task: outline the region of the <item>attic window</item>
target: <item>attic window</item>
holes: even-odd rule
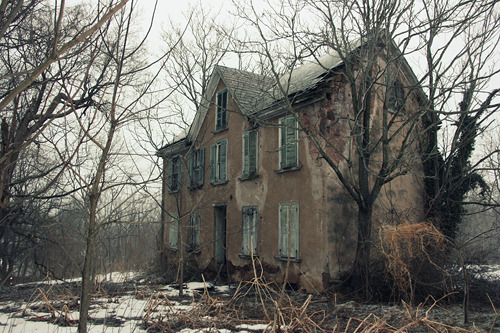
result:
[[[387,109],[391,112],[398,113],[404,110],[405,102],[406,99],[405,94],[404,87],[400,81],[396,80],[389,90],[388,108]]]
[[[228,123],[227,118],[228,120],[227,110],[227,90],[223,90],[217,93],[216,123],[215,130],[220,131],[228,128]]]

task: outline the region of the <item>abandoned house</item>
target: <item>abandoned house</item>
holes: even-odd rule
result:
[[[342,168],[347,168],[347,162],[342,156],[348,154],[348,146],[352,144],[347,115],[353,115],[349,88],[342,76],[343,64],[335,55],[320,57],[321,64],[310,62],[284,78],[290,103],[288,108],[273,95],[276,89],[272,79],[249,72],[220,66],[214,69],[200,109],[187,132],[157,152],[164,160],[162,210],[162,257],[170,272],[175,276],[180,257],[184,262],[187,271],[225,277],[233,281],[248,280],[253,276],[252,257],[258,258],[266,277],[282,282],[288,264],[288,281],[306,290],[323,290],[343,272],[352,267],[356,246],[357,206],[330,167],[319,154],[311,138],[299,126],[298,121],[329,140],[328,155]],[[424,192],[422,178],[422,165],[415,150],[414,171],[399,177],[384,186],[376,202],[373,214],[374,228],[399,216],[411,221],[421,221],[424,204]],[[405,61],[399,70],[397,83],[390,92],[389,103],[406,111],[394,116],[403,118],[418,108],[419,98],[403,88],[415,77]],[[373,117],[380,116],[384,98],[377,94],[372,106]]]

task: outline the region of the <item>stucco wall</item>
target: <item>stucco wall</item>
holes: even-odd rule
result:
[[[291,263],[289,270],[289,281],[309,290],[322,290],[328,286],[328,281],[351,266],[355,250],[357,208],[328,164],[320,158],[317,149],[303,134],[299,133],[299,170],[278,173],[279,165],[278,149],[279,145],[278,117],[258,126],[258,178],[241,181],[242,151],[242,133],[253,126],[241,113],[232,97],[228,95],[228,129],[215,134],[215,95],[194,147],[205,147],[205,181],[202,188],[190,191],[184,183],[179,193],[165,195],[165,210],[170,211],[180,210],[182,239],[186,242],[190,211],[199,210],[201,219],[200,251],[189,254],[183,251],[183,257],[189,258],[190,264],[215,274],[215,250],[214,205],[226,205],[226,228],[227,264],[225,269],[229,276],[235,279],[249,279],[251,275],[251,259],[240,257],[241,245],[242,206],[258,206],[258,234],[257,255],[269,277],[279,281],[283,278],[287,263],[276,258],[278,254],[279,202],[299,202],[300,261]],[[332,147],[326,149],[343,170],[348,166],[340,156],[347,153],[349,136],[346,116],[351,108],[349,102],[349,90],[337,78],[325,92],[325,99],[301,110],[301,118],[306,125],[319,130],[330,139]],[[376,204],[374,215],[375,224],[386,223],[395,214],[405,213],[408,218],[418,220],[423,206],[422,187],[417,175],[419,170],[416,165],[416,172],[397,179],[385,186]],[[216,186],[210,184],[210,145],[223,138],[228,138],[228,183]],[[175,270],[181,250],[166,252],[170,269]],[[164,242],[168,244],[168,226],[165,227]],[[221,80],[216,91],[226,88]],[[187,179],[185,166],[183,180]],[[169,222],[167,214],[164,221]]]

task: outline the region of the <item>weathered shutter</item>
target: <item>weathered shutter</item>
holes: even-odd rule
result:
[[[168,176],[168,191],[171,192],[172,192],[173,178],[173,170],[174,172],[173,166],[173,159],[170,159],[169,163]]]
[[[290,211],[291,213],[290,222],[290,258],[299,258],[299,241],[300,237],[299,232],[299,204],[296,202],[293,203],[291,203],[291,207]]]
[[[287,146],[286,142],[287,132],[285,119],[281,119],[280,124],[281,125],[280,130],[281,137],[280,138],[280,143],[281,145],[280,150],[280,167],[281,169],[286,168],[286,146]]]
[[[282,257],[287,257],[288,255],[288,237],[289,215],[289,205],[287,204],[280,204],[280,217],[279,222],[280,220],[279,233],[279,256]]]
[[[248,175],[251,176],[255,175],[257,170],[257,131],[250,131],[248,137],[248,142],[249,140],[248,147],[248,161],[249,159],[248,168]]]
[[[247,208],[242,209],[242,244],[241,253],[245,255],[248,255],[250,246],[249,239],[248,234],[249,236],[248,223],[248,217],[249,219]]]
[[[193,186],[193,182],[195,185],[197,180],[193,179],[193,168],[194,170],[193,162],[193,158],[194,152],[192,151],[190,151],[188,155],[188,165],[187,180],[187,184],[188,188],[191,188]]]
[[[198,164],[199,162],[198,169],[198,176],[196,180],[195,179],[195,184],[200,187],[203,186],[204,182],[204,178],[205,154],[205,148],[201,147],[198,151]]]
[[[257,227],[258,219],[257,214],[257,210],[258,209],[254,208],[252,210],[251,219],[250,223],[251,231],[249,238],[249,245],[251,244],[253,247],[253,255],[257,254],[257,231],[258,231]]]
[[[248,177],[249,175],[249,132],[245,132],[243,136],[243,162],[242,173],[243,177]]]
[[[227,178],[227,140],[222,140],[220,143],[220,152],[219,159],[220,157],[219,166],[219,181],[225,181]]]
[[[216,181],[216,155],[217,151],[216,148],[216,144],[212,144],[210,147],[210,182],[213,183]]]
[[[297,137],[296,122],[293,117],[285,118],[285,122],[286,136],[285,140],[286,144],[286,155],[285,159],[286,167],[293,167],[297,165]]]
[[[177,178],[177,183],[176,190],[180,190],[182,182],[182,167],[184,163],[184,158],[180,156],[179,155],[177,162],[177,171],[178,169]]]
[[[199,249],[200,224],[200,215],[198,211],[194,211],[196,212],[193,212],[190,218],[190,246],[191,250],[195,250]]]
[[[178,247],[178,226],[179,228],[178,222],[179,224],[178,218],[178,214],[172,214],[170,221],[169,236],[169,247],[173,249],[177,249]]]

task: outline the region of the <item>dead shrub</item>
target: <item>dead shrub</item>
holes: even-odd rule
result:
[[[379,233],[381,250],[385,258],[385,267],[386,275],[393,285],[391,298],[397,301],[402,300],[413,303],[416,297],[424,298],[429,294],[441,289],[443,280],[440,267],[446,250],[446,240],[444,235],[431,224],[426,222],[416,223],[404,222],[394,226],[383,226]]]

